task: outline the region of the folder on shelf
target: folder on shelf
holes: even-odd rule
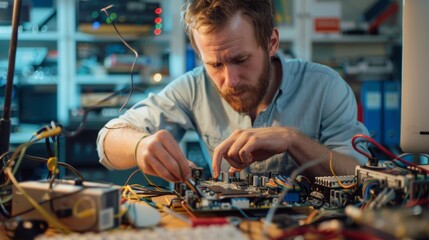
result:
[[[383,84],[383,121],[384,131],[383,135],[385,145],[393,147],[399,146],[400,138],[400,83],[396,81],[384,81]]]
[[[382,137],[383,132],[382,131],[382,81],[370,81],[363,81],[361,89],[361,96],[363,115],[363,123],[367,128],[369,132],[371,137],[377,141],[377,142],[382,143],[383,138]]]

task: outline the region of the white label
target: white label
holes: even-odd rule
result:
[[[111,206],[111,208],[107,208],[100,211],[99,221],[99,225],[100,231],[101,231],[115,227],[114,226],[114,210]]]
[[[370,110],[378,109],[376,110],[381,109],[381,94],[376,92],[368,92],[366,95],[367,105],[367,109],[372,109]]]
[[[399,109],[399,94],[395,93],[386,93],[385,96],[385,108],[390,110],[395,109]]]

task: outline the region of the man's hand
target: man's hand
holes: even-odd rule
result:
[[[175,182],[184,181],[191,178],[190,163],[184,155],[173,136],[167,130],[161,130],[147,137],[142,140],[137,147],[137,163],[144,173],[161,177],[168,181]]]
[[[274,155],[287,151],[290,144],[290,136],[294,135],[297,131],[284,127],[270,127],[268,128],[254,128],[242,130],[237,130],[232,133],[231,136],[224,140],[220,145],[215,148],[212,161],[213,171],[214,178],[218,178],[220,173],[222,158],[228,161],[231,166],[232,171],[236,171],[244,168],[256,161],[262,161]]]

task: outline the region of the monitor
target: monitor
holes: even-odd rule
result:
[[[429,153],[429,29],[428,25],[429,21],[429,0],[403,0],[403,36],[402,71],[401,110],[401,125],[400,146],[402,151],[408,153]]]

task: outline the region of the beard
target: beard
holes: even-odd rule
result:
[[[240,113],[249,113],[255,110],[265,96],[267,92],[271,74],[271,65],[270,58],[268,54],[266,54],[263,62],[264,66],[262,71],[258,77],[257,84],[254,86],[240,83],[236,86],[232,88],[228,87],[220,90],[218,89],[219,94],[223,97],[234,110]],[[240,95],[234,95],[238,93]]]

